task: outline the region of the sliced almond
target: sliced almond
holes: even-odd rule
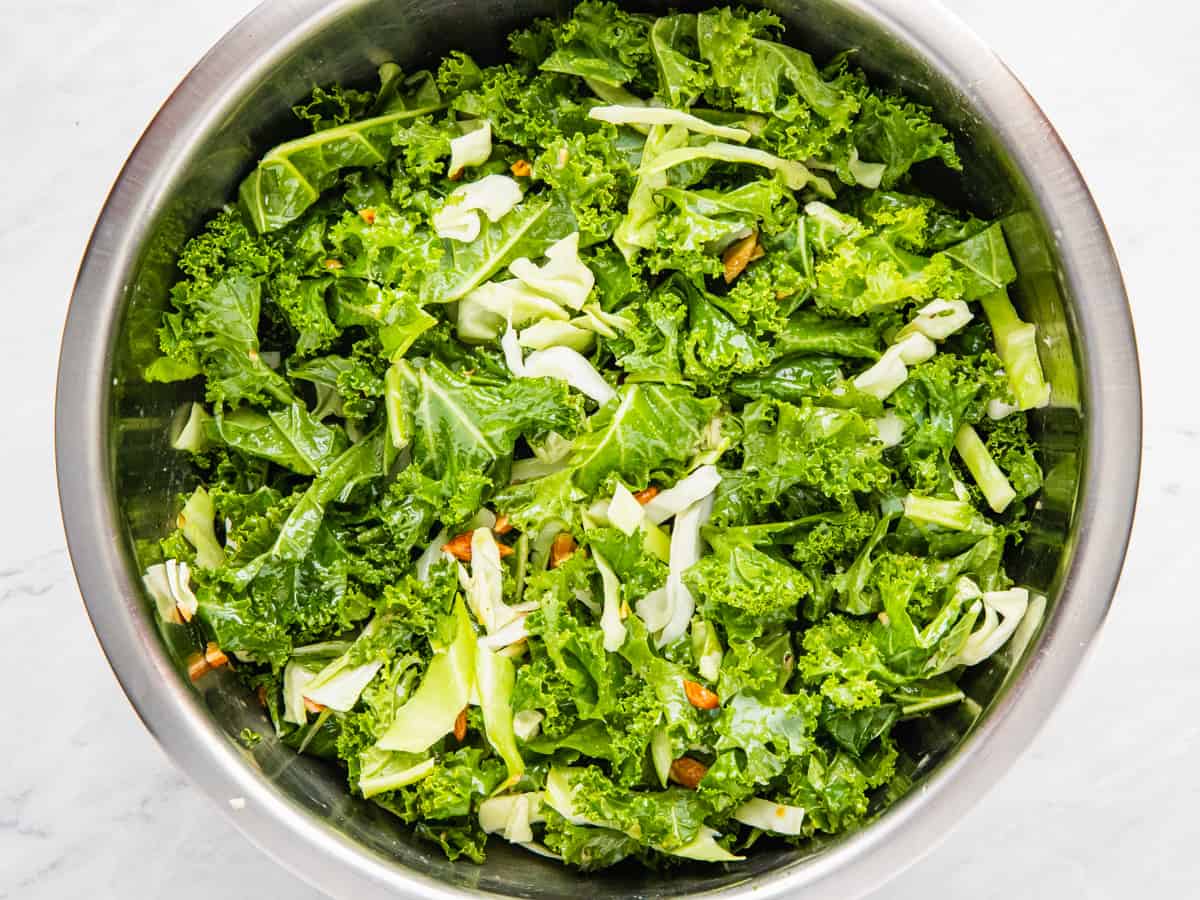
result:
[[[563,532],[556,535],[551,548],[549,568],[557,568],[573,555],[577,547],[577,543],[571,534]]]
[[[752,233],[730,245],[724,252],[722,256],[724,267],[724,279],[726,283],[732,283],[742,272],[750,262],[760,258],[765,254],[758,242],[758,232]]]
[[[214,669],[227,665],[229,661],[228,657],[215,642],[209,641],[204,652],[204,657],[209,666]]]
[[[652,485],[643,490],[632,494],[639,504],[645,505],[655,498],[659,493],[659,488]]]
[[[200,653],[195,653],[188,658],[187,670],[189,679],[194,682],[212,670],[204,655]]]
[[[707,772],[707,766],[693,758],[684,756],[673,761],[669,771],[670,780],[686,788],[695,790]]]
[[[456,536],[447,543],[443,545],[441,549],[445,552],[450,554],[460,561],[465,562],[469,562],[471,558],[471,532],[466,532]]]
[[[442,550],[450,554],[462,562],[470,562],[472,557],[471,548],[471,541],[473,532],[465,532],[456,536],[450,541],[442,546]],[[497,542],[498,552],[501,557],[509,556],[514,552],[513,548],[501,542]]]
[[[493,533],[499,536],[512,531],[513,527],[509,518],[506,514],[502,514],[497,518],[495,523],[492,528]]]
[[[697,682],[684,679],[683,686],[689,703],[698,709],[707,710],[717,709],[721,704],[717,694]]]

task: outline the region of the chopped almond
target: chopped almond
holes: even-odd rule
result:
[[[465,739],[467,731],[467,708],[464,707],[455,719],[453,732],[457,741],[461,742]]]
[[[344,268],[343,264],[340,260],[333,258],[328,258],[323,261],[323,266],[328,270],[338,270]]]
[[[372,208],[367,208],[359,211],[359,215],[366,224],[371,225],[375,223],[377,216],[376,210]]]
[[[497,519],[492,529],[493,533],[497,535],[503,535],[511,531],[513,527],[507,515],[500,515]]]
[[[510,168],[513,175],[517,177],[526,177],[530,175],[533,169],[527,160],[521,159],[512,164]]]
[[[672,781],[686,788],[695,790],[707,772],[707,767],[702,763],[692,758],[684,756],[673,761],[669,771],[669,776]]]
[[[697,682],[684,679],[683,684],[688,701],[697,709],[708,710],[716,709],[721,705],[717,694]]]
[[[304,696],[303,700],[304,706],[307,712],[318,714],[326,710],[327,707]]]
[[[550,568],[556,568],[563,564],[575,552],[577,545],[575,539],[568,532],[562,532],[556,536],[551,547]]]
[[[473,532],[465,532],[456,536],[450,541],[442,546],[442,550],[450,554],[462,562],[470,562],[472,557],[471,544]],[[497,542],[499,554],[502,558],[512,554],[513,548],[501,542]]]
[[[724,279],[726,283],[731,283],[739,276],[749,263],[764,256],[764,252],[758,242],[758,232],[752,233],[729,246],[724,252],[722,258],[724,266]]]
[[[450,554],[460,561],[465,562],[469,562],[471,558],[471,532],[466,532],[456,536],[450,541],[442,546],[443,551]]]
[[[227,665],[229,661],[228,657],[215,642],[209,641],[204,652],[204,657],[209,666],[214,669]]]
[[[188,658],[187,672],[190,680],[194,682],[198,680],[204,675],[211,671],[211,667],[203,654],[195,653]]]
[[[645,505],[655,498],[659,492],[659,488],[652,485],[641,491],[632,494],[639,504]]]

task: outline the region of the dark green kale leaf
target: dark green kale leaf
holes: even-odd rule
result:
[[[684,581],[696,597],[706,619],[719,623],[731,638],[752,639],[773,626],[794,622],[797,617],[796,607],[812,590],[811,581],[791,564],[747,543],[741,543],[713,533],[710,538],[714,551],[684,573]]]
[[[262,279],[237,271],[210,284],[198,281],[181,283],[172,294],[178,312],[168,315],[161,334],[163,351],[179,368],[172,374],[205,374],[207,399],[212,403],[234,405],[247,401],[269,406],[272,402],[291,403],[294,395],[288,382],[263,359],[260,352],[259,323],[262,300]],[[162,377],[162,369],[156,364],[149,377]]]
[[[675,276],[668,279],[651,294],[622,308],[621,314],[634,319],[634,327],[611,342],[610,346],[617,357],[617,362],[625,372],[629,382],[657,382],[665,384],[680,384],[684,379],[681,360],[682,338],[686,330],[688,289],[682,276]]]
[[[714,86],[709,92],[714,99],[725,100],[734,107],[771,115],[777,119],[806,121],[814,114],[837,128],[846,127],[859,105],[855,97],[823,79],[813,60],[807,53],[769,39],[780,24],[778,18],[767,10],[743,13],[724,8],[701,13],[697,17],[698,46],[701,57],[709,64]]]
[[[629,13],[619,8],[615,3],[587,0],[576,7],[570,20],[550,32],[553,49],[540,65],[541,70],[580,76],[615,86],[628,85],[636,90],[653,83],[650,78],[651,57],[648,36],[653,19],[648,16]]]
[[[283,143],[270,150],[243,181],[239,189],[239,201],[244,212],[260,233],[278,230],[296,219],[319,199],[322,193],[335,185],[342,171],[350,167],[374,167],[385,165],[393,156],[392,135],[399,123],[419,117],[441,107],[442,100],[428,73],[419,73],[404,85],[405,93],[396,93],[387,101],[386,108],[371,117],[325,127],[311,135]],[[328,123],[318,115],[317,122],[322,126]],[[381,95],[388,90],[390,82],[385,82]]]
[[[419,364],[398,362],[400,402],[411,425],[413,468],[438,486],[429,498],[432,506],[456,511],[454,518],[444,516],[444,521],[455,523],[477,511],[495,485],[507,484],[514,446],[519,438],[549,433],[574,433],[582,417],[579,401],[572,398],[564,382],[547,379],[517,379],[498,384],[461,375],[432,360]],[[410,480],[408,488],[418,487]]]
[[[788,492],[798,488],[823,496],[839,505],[851,503],[855,494],[883,490],[891,483],[891,469],[882,461],[883,447],[873,436],[872,426],[856,411],[813,406],[809,401],[796,405],[765,397],[748,405],[743,416],[745,435],[742,446],[743,460],[740,470],[726,473],[717,491],[713,520],[716,524],[748,524]]]
[[[973,424],[982,420],[988,400],[1006,397],[1007,388],[1001,363],[989,350],[974,358],[943,352],[912,368],[907,379],[889,399],[895,413],[904,424],[904,436],[900,450],[909,484],[916,492],[930,494],[944,492],[952,488],[950,455],[958,429],[964,424]]]
[[[692,381],[713,388],[722,387],[731,379],[744,373],[755,372],[770,362],[774,355],[771,349],[739,326],[697,290],[693,288],[688,299],[688,332],[683,344],[684,373]]]

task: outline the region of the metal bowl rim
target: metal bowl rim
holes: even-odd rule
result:
[[[477,895],[391,863],[303,812],[267,784],[209,716],[193,691],[180,679],[145,612],[138,577],[129,560],[112,483],[113,461],[108,432],[112,361],[120,303],[146,234],[146,224],[195,141],[218,125],[222,114],[250,83],[302,40],[364,0],[268,0],[228,32],[185,78],[152,120],[117,178],[92,234],[76,280],[62,341],[55,411],[55,444],[60,502],[73,566],[94,630],[127,697],[145,724],[176,764],[211,796],[242,832],[274,859],[331,895],[420,896],[445,900]],[[800,864],[786,865],[720,892],[730,898],[796,897],[818,891],[851,898],[864,895],[929,851],[1013,762],[1032,739],[1078,669],[1111,606],[1131,530],[1140,471],[1141,393],[1133,326],[1119,269],[1101,217],[1070,155],[1038,106],[987,46],[949,10],[925,0],[842,0],[845,6],[906,40],[968,96],[975,111],[990,123],[1039,203],[1039,212],[1052,233],[1070,297],[1088,299],[1074,306],[1083,366],[1087,431],[1073,552],[1056,605],[1032,654],[980,724],[923,784],[868,827]]]

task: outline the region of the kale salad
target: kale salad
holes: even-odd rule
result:
[[[630,858],[649,865],[743,860],[755,844],[804,843],[857,828],[905,792],[915,770],[902,736],[949,706],[978,711],[959,686],[963,671],[1024,647],[1043,614],[1044,599],[1011,582],[1002,560],[1022,538],[1042,476],[1025,413],[1049,400],[1031,325],[1020,320],[1006,290],[1016,276],[1001,226],[949,207],[920,188],[961,165],[952,137],[920,104],[869,84],[850,53],[820,63],[789,44],[772,13],[728,8],[653,18],[590,0],[563,21],[539,21],[509,37],[507,61],[486,67],[455,51],[428,72],[383,65],[377,90],[319,87],[296,109],[298,137],[271,149],[182,253],[149,381],[195,381],[197,402],[180,411],[171,443],[191,460],[197,481],[143,579],[163,620],[192,630],[194,679],[222,668],[248,683],[270,715],[275,740],[345,768],[350,792],[379,804],[453,857],[482,861],[488,841],[505,840],[586,871]]]

